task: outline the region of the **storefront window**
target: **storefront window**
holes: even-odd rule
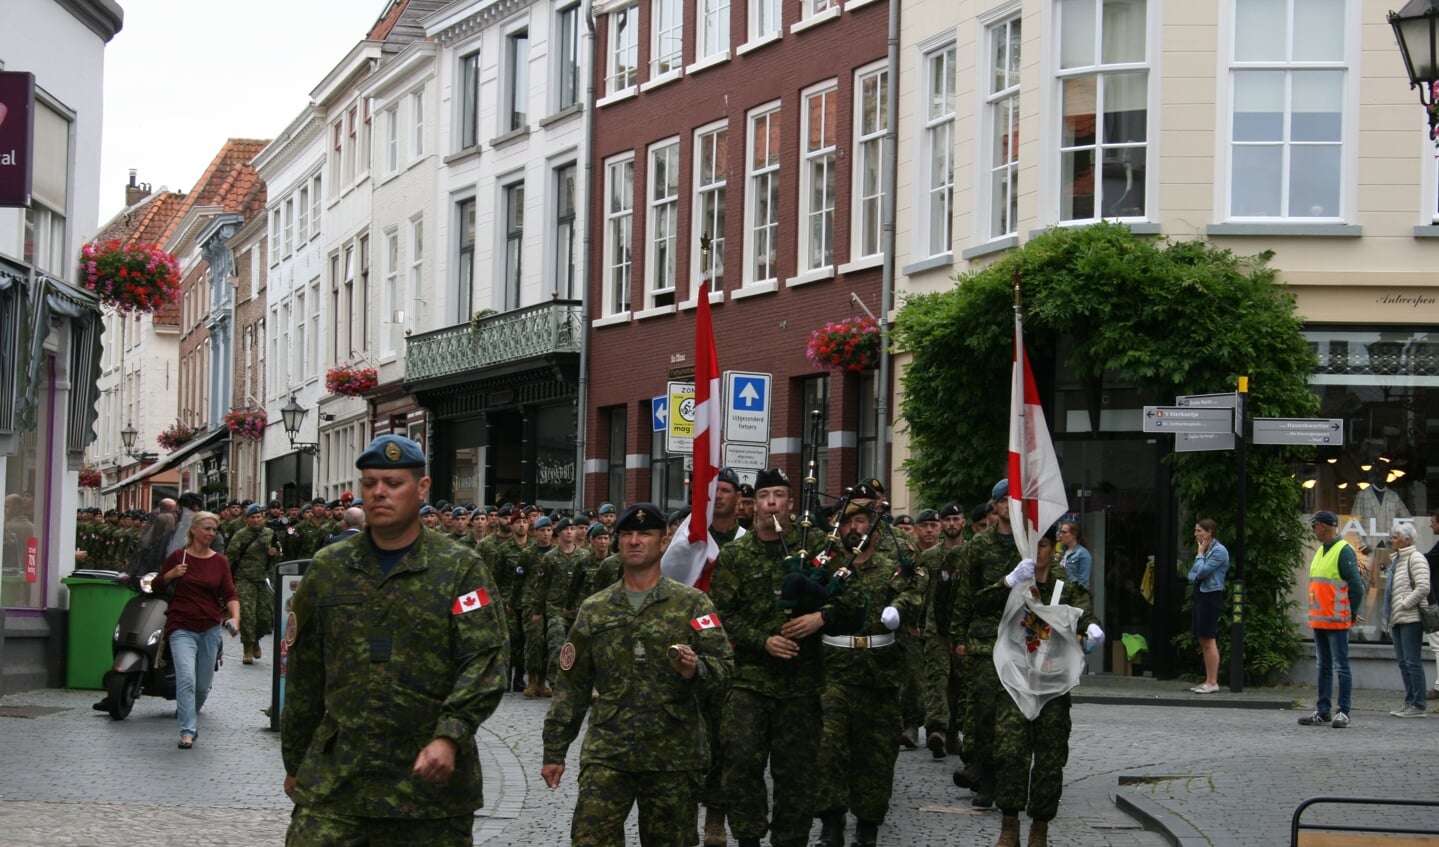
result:
[[[668,514],[688,504],[685,482],[685,455],[668,455],[665,450],[665,432],[654,432],[652,436],[651,471],[650,477],[652,501]]]
[[[41,367],[43,381],[38,390],[37,428],[19,435],[19,452],[6,458],[3,540],[0,544],[0,604],[7,608],[44,609],[44,580],[46,556],[45,505],[48,501],[47,481],[50,475],[46,472],[51,444],[37,435],[54,433],[48,367]],[[62,570],[68,572],[73,563],[62,563]]]
[[[1340,534],[1356,551],[1366,582],[1366,598],[1359,612],[1367,621],[1352,634],[1358,640],[1381,640],[1379,627],[1390,559],[1389,535],[1396,523],[1413,522],[1418,549],[1427,550],[1435,543],[1428,516],[1439,503],[1428,494],[1430,477],[1439,478],[1439,332],[1388,328],[1372,331],[1313,330],[1304,332],[1318,363],[1311,384],[1322,402],[1317,416],[1342,420],[1343,446],[1317,448],[1314,457],[1294,467],[1295,478],[1302,491],[1306,517],[1324,509],[1338,514]],[[1297,566],[1295,600],[1304,599],[1309,558],[1315,545],[1312,539],[1303,562]],[[1307,623],[1307,604],[1299,602],[1295,614],[1298,623]]]
[[[453,474],[451,482],[452,503],[483,503],[480,486],[482,476],[483,460],[481,447],[467,447],[454,450]]]

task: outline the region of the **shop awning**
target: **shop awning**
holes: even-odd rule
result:
[[[101,490],[101,495],[108,495],[119,491],[128,486],[142,481],[176,466],[187,457],[211,445],[215,444],[228,436],[228,428],[221,426],[186,443],[174,451],[162,457],[142,471]]]

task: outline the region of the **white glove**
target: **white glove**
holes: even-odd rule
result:
[[[1004,579],[1006,586],[1013,587],[1022,582],[1033,580],[1035,572],[1035,561],[1032,559],[1024,559]]]
[[[901,616],[899,610],[893,606],[887,606],[882,610],[881,619],[886,628],[891,631],[895,631],[900,626],[901,620]]]
[[[1084,652],[1087,654],[1102,645],[1105,639],[1105,634],[1101,627],[1093,623],[1088,626],[1086,631],[1087,639],[1084,644]]]

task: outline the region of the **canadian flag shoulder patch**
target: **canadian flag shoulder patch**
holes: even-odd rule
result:
[[[694,630],[699,631],[721,627],[721,622],[717,615],[713,614],[709,614],[691,620],[690,625]]]
[[[482,588],[457,597],[452,603],[452,615],[464,614],[487,606],[492,602],[486,589]]]

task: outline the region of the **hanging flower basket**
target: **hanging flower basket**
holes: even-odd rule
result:
[[[881,336],[877,322],[867,316],[854,316],[829,323],[811,332],[806,351],[807,358],[816,369],[825,370],[859,372],[877,367],[881,345]]]
[[[83,246],[79,272],[84,287],[96,293],[104,304],[112,306],[122,313],[138,312],[153,313],[165,306],[177,302],[180,292],[180,269],[175,257],[154,245],[125,245],[113,238],[101,244],[91,243]]]
[[[236,437],[257,440],[263,437],[264,431],[267,425],[267,413],[262,409],[251,407],[240,407],[231,410],[225,414],[224,422],[229,432]]]
[[[177,420],[159,434],[156,438],[157,443],[167,451],[173,451],[192,440],[200,433],[200,429],[185,424]]]
[[[342,363],[326,371],[326,390],[333,394],[347,396],[358,396],[376,387],[378,383],[376,368],[355,366],[348,363]]]
[[[95,489],[101,488],[103,481],[102,474],[100,470],[91,466],[81,467],[79,474],[79,485],[82,488]]]

